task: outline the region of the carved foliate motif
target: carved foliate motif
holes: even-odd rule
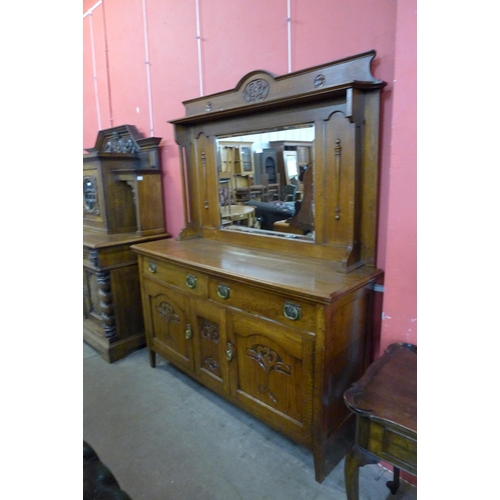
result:
[[[218,372],[219,367],[219,363],[217,361],[210,357],[206,357],[203,361],[203,364],[209,371],[214,372]]]
[[[220,342],[219,341],[219,330],[218,325],[214,323],[207,320],[203,320],[200,326],[200,334],[202,338],[208,339],[216,343]]]
[[[160,314],[167,324],[167,328],[164,334],[164,338],[167,339],[173,340],[173,339],[170,333],[170,323],[173,322],[180,323],[180,318],[178,314],[176,314],[174,309],[172,305],[165,301],[163,301],[155,307],[156,311]]]
[[[275,394],[269,390],[269,377],[272,372],[276,372],[291,376],[291,366],[284,363],[278,353],[268,347],[258,344],[254,344],[251,348],[247,348],[245,352],[247,356],[255,360],[263,370],[265,373],[265,385],[259,385],[257,389],[260,394],[268,394],[270,398],[274,403],[278,402]]]
[[[201,337],[218,345],[220,339],[219,330],[218,324],[212,322],[206,319],[202,319],[201,319],[199,329]],[[218,375],[220,370],[220,365],[218,361],[210,356],[206,356],[203,360],[203,365],[207,370]]]
[[[325,82],[325,78],[323,74],[320,74],[316,76],[314,80],[314,84],[315,88],[320,88],[324,86]]]
[[[250,81],[245,87],[243,93],[243,97],[246,102],[250,103],[262,100],[266,98],[269,92],[269,85],[267,81],[261,78],[254,80]]]
[[[107,141],[104,152],[121,153],[138,153],[139,151],[133,140],[129,137],[121,137],[117,131],[113,131],[113,137]]]

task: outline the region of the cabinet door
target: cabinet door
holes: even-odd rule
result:
[[[99,287],[97,277],[97,273],[83,268],[83,316],[84,320],[92,320],[96,325],[101,325],[101,317],[102,311],[99,296]]]
[[[221,178],[231,178],[234,172],[235,148],[230,146],[221,145],[219,149],[220,153],[221,168],[220,173]]]
[[[252,153],[251,147],[242,146],[240,150],[240,158],[241,164],[240,164],[242,171],[239,173],[246,175],[253,175],[254,171]]]
[[[265,320],[233,313],[228,322],[228,340],[227,350],[228,354],[232,395],[251,412],[274,427],[305,444],[309,443],[310,439],[312,412],[312,370],[313,344],[312,335]]]
[[[149,281],[144,281],[145,295],[145,305],[144,309],[146,317],[146,333],[148,337],[148,346],[175,364],[194,370],[192,327],[188,318],[188,297],[181,293]]]
[[[268,175],[269,183],[273,184],[278,182],[278,167],[277,154],[276,150],[272,149],[264,149],[262,155],[263,169],[263,173],[266,173]]]
[[[229,393],[228,371],[225,352],[227,340],[225,331],[226,327],[225,314],[224,309],[219,307],[208,301],[202,301],[192,298],[191,301],[191,313],[195,354],[195,370],[198,377],[204,385],[219,393]]]

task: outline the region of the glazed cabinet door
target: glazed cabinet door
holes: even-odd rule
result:
[[[230,374],[232,396],[252,413],[287,435],[306,445],[310,444],[311,436],[312,406],[312,374],[314,338],[311,334],[297,330],[263,319],[232,313],[228,322],[228,342],[226,348]]]
[[[151,281],[144,280],[144,308],[148,349],[158,353],[181,368],[194,369],[193,343],[193,326],[189,320],[188,298],[185,294],[157,284]]]

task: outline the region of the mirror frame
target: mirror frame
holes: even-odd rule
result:
[[[184,118],[170,121],[174,126],[176,139],[180,152],[185,224],[179,236],[180,240],[200,237],[218,240],[222,242],[337,261],[341,263],[346,272],[362,265],[375,266],[378,181],[380,109],[380,94],[386,83],[371,76],[370,65],[375,56],[375,50],[279,77],[264,71],[254,71],[243,77],[234,89],[183,102],[187,113]],[[221,228],[218,189],[216,137],[231,135],[244,135],[274,128],[314,123],[315,129],[313,174],[315,213],[315,241],[303,241],[252,231],[229,231]]]

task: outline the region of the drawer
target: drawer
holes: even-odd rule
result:
[[[220,304],[229,306],[244,311],[259,315],[282,323],[297,328],[313,332],[316,332],[316,307],[312,304],[295,300],[291,300],[271,292],[266,292],[262,290],[228,280],[218,279],[211,277],[209,279],[209,298]]]
[[[173,286],[182,291],[190,293],[199,297],[207,297],[208,281],[208,277],[204,274],[196,270],[163,261],[153,258],[141,256],[141,270],[143,278],[147,279],[151,279]]]
[[[368,450],[384,460],[388,461],[392,464],[397,466],[411,473],[416,473],[417,461],[417,443],[416,436],[408,436],[401,433],[394,429],[387,428],[375,422],[370,422],[370,431],[368,445]]]

